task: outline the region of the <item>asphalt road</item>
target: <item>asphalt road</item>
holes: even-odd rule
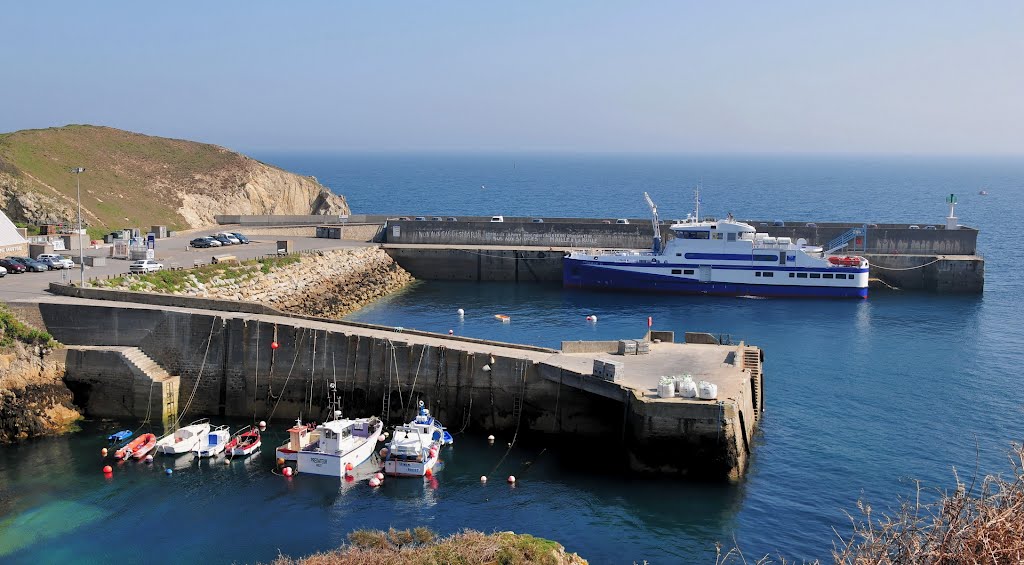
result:
[[[190,240],[205,234],[224,231],[225,227],[156,240],[156,258],[168,268],[193,266],[196,262],[209,263],[214,255],[230,254],[242,260],[268,255],[276,254],[278,239],[291,241],[293,251],[369,246],[376,244],[362,242],[291,236],[252,236],[251,243],[218,248],[192,249],[187,245]],[[72,269],[51,271],[40,273],[9,274],[0,279],[0,301],[9,302],[51,295],[46,292],[50,282],[79,281],[80,271],[77,265]],[[85,279],[127,274],[130,261],[109,258],[110,247],[102,247],[98,249],[85,249],[85,255],[108,257],[106,266],[85,268]],[[77,252],[59,251],[61,255],[70,256]]]

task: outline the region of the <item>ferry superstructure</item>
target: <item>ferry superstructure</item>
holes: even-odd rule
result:
[[[865,258],[858,256],[836,256],[799,238],[795,243],[789,237],[772,237],[730,217],[724,220],[699,219],[699,193],[696,214],[670,226],[674,237],[662,248],[656,207],[645,192],[645,197],[654,215],[654,242],[651,250],[599,251],[572,251],[563,260],[563,282],[565,287],[730,296],[867,298],[869,264]]]

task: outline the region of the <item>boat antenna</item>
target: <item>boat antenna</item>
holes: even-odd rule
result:
[[[643,194],[646,201],[651,210],[653,217],[653,253],[660,253],[661,249],[661,235],[660,224],[657,207],[650,197],[648,193],[644,192]]]
[[[701,199],[700,201],[700,181],[695,189],[694,191],[695,205],[695,221],[700,222],[700,215],[699,211]]]

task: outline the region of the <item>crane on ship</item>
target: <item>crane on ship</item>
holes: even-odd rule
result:
[[[656,254],[661,252],[661,237],[660,224],[657,207],[650,197],[647,192],[644,192],[644,197],[652,212],[653,218],[653,252]]]

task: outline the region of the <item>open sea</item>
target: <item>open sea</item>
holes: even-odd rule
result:
[[[118,560],[178,563],[270,562],[280,552],[295,556],[339,546],[352,529],[428,526],[446,535],[464,528],[523,532],[554,539],[595,563],[714,563],[715,542],[740,545],[748,557],[781,554],[790,559],[829,559],[835,530],[844,533],[859,498],[884,512],[922,483],[927,492],[954,487],[953,468],[963,477],[1010,470],[1007,454],[1012,442],[1024,442],[1024,305],[1024,278],[1011,243],[1024,216],[1024,158],[920,157],[343,155],[267,154],[256,157],[286,169],[313,176],[347,198],[354,212],[412,215],[489,215],[643,217],[648,213],[641,194],[648,190],[664,218],[684,217],[692,208],[692,186],[702,182],[703,214],[784,220],[943,223],[948,193],[958,194],[960,223],[980,228],[979,247],[986,260],[986,289],[982,295],[951,295],[876,290],[864,301],[675,297],[569,291],[554,285],[422,282],[351,315],[353,320],[553,347],[563,340],[638,337],[652,315],[656,329],[726,333],[765,349],[765,413],[747,478],[736,486],[631,477],[579,469],[540,444],[520,443],[499,466],[506,438],[487,446],[487,430],[467,430],[443,456],[445,465],[432,481],[389,479],[381,489],[304,475],[287,480],[272,473],[272,449],[285,434],[267,439],[263,454],[227,465],[158,458],[153,465],[123,464],[109,480],[100,473],[102,436],[131,422],[85,422],[80,433],[0,448],[0,563],[97,563]],[[510,473],[521,478],[513,488],[500,479]],[[511,324],[496,323],[495,313],[511,315]],[[587,314],[598,314],[598,324],[585,322]]]

